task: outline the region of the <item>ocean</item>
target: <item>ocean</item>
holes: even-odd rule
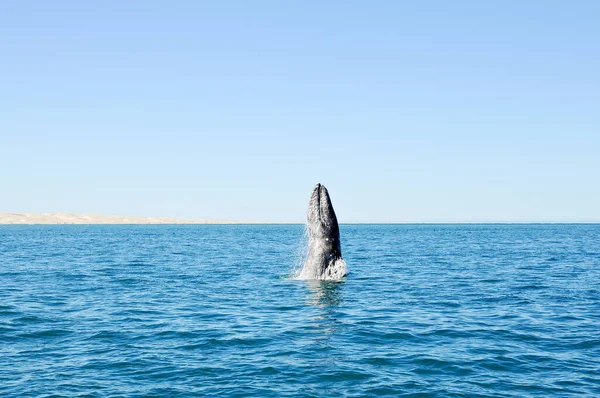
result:
[[[0,397],[179,397],[200,396],[233,397],[375,397],[384,396],[499,397],[600,396],[600,224],[512,225],[341,225],[342,251],[350,273],[342,283],[294,280],[306,246],[303,225],[98,225],[0,226]]]

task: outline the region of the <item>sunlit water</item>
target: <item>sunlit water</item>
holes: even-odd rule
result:
[[[290,278],[301,262],[303,226],[228,226],[0,226],[0,396],[262,396],[411,396],[596,396],[600,395],[600,225],[341,225],[342,248],[350,273],[344,282],[308,282]]]

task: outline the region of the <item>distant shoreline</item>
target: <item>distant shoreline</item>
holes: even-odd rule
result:
[[[46,225],[61,224],[105,224],[109,225],[124,224],[234,224],[234,221],[227,221],[200,219],[188,219],[157,217],[139,217],[117,216],[108,216],[92,214],[49,213],[38,214],[32,213],[0,213],[0,224],[9,225],[19,225],[42,224]]]
[[[302,225],[302,222],[273,222],[265,221],[261,222],[243,221],[199,219],[170,218],[166,217],[145,217],[111,216],[88,214],[54,213],[45,213],[41,214],[31,213],[0,213],[0,225],[258,225],[262,224],[269,225]],[[478,221],[476,222],[339,222],[343,225],[487,225],[493,224],[500,225],[531,225],[542,224],[546,225],[559,224],[600,224],[598,221],[549,221],[545,222],[531,221]]]

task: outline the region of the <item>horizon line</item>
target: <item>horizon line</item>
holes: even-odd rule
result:
[[[96,214],[50,213],[0,213],[0,225],[52,225],[56,224],[63,225],[133,225],[137,224],[154,225],[182,225],[186,224],[193,225],[204,225],[208,224],[223,225],[304,225],[303,221],[276,221],[266,220],[260,221],[238,220],[224,220],[166,217],[120,216],[107,216]],[[462,220],[440,221],[352,221],[338,222],[343,225],[450,225],[461,224],[465,225],[490,224],[600,224],[600,220]]]

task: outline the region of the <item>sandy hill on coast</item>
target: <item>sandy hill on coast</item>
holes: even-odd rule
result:
[[[187,219],[175,218],[151,217],[103,216],[105,215],[84,214],[54,213],[32,214],[34,213],[0,213],[0,224],[231,224],[235,221],[224,221],[200,219]]]

